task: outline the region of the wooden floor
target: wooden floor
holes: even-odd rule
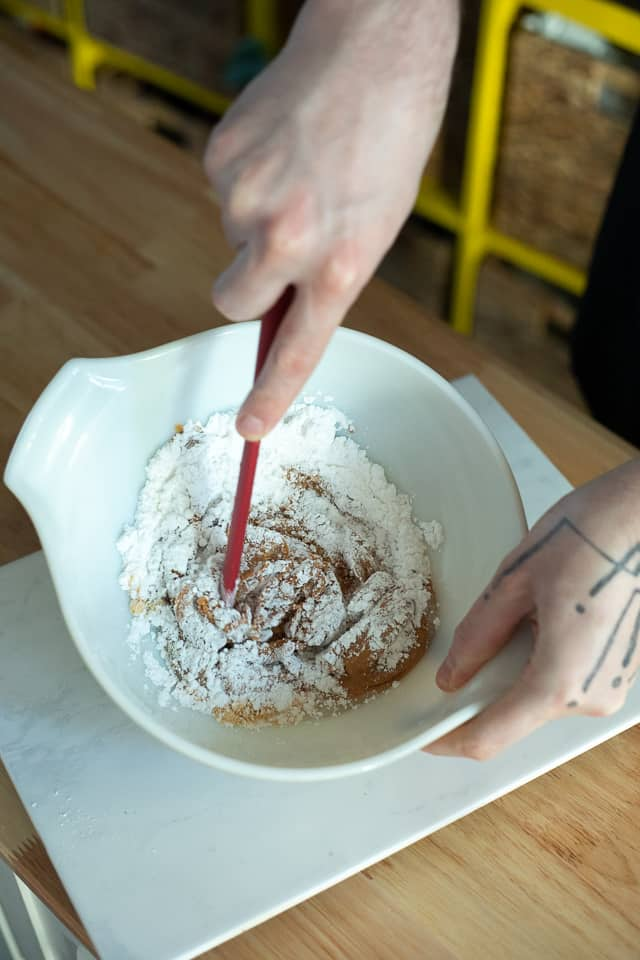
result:
[[[564,294],[495,260],[486,262],[481,272],[476,307],[476,338],[485,346],[566,400],[584,409],[579,390],[570,372],[568,346],[564,334],[571,327],[575,306]],[[436,315],[446,316],[453,246],[453,237],[416,218],[411,218],[378,271],[380,275]],[[202,156],[212,118],[171,100],[127,77],[105,70],[99,74],[96,96],[162,136],[172,139],[197,156]],[[29,33],[8,22],[4,25],[5,41],[8,29],[14,41],[58,76],[69,77],[68,62],[64,46],[49,39]]]

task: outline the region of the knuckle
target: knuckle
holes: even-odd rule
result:
[[[256,164],[250,164],[240,171],[233,182],[229,196],[228,206],[231,217],[240,217],[249,215],[260,207],[262,200],[260,186],[260,167]]]
[[[265,232],[265,254],[270,259],[288,254],[295,248],[295,244],[294,233],[291,229],[285,214],[271,220],[266,227]]]
[[[295,255],[299,257],[304,256],[308,249],[311,237],[311,225],[309,217],[305,214],[291,207],[286,207],[281,213],[271,219],[266,228],[265,243],[266,252],[268,256]]]
[[[247,215],[252,211],[253,205],[247,196],[247,192],[238,180],[231,186],[226,206],[226,215],[229,222],[234,224]]]
[[[352,291],[356,285],[361,269],[361,258],[358,251],[354,245],[342,243],[336,246],[326,260],[321,270],[320,283],[324,292],[330,295],[342,296]]]

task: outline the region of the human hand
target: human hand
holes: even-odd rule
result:
[[[493,580],[458,627],[450,650],[437,675],[437,683],[446,693],[459,689],[504,646],[520,621],[530,621],[534,634],[534,646],[530,661],[509,692],[470,721],[425,748],[428,753],[487,759],[549,720],[576,713],[599,717],[612,714],[622,706],[640,664],[640,459],[632,461],[569,494],[555,505],[532,529],[517,548],[503,561]]]
[[[286,45],[274,62],[245,90],[213,132],[205,156],[205,166],[219,201],[225,235],[238,254],[214,287],[213,302],[229,319],[239,321],[258,317],[274,303],[288,284],[296,285],[296,297],[281,326],[261,374],[238,416],[237,428],[247,439],[259,439],[275,425],[317,364],[333,332],[390,245],[413,206],[421,174],[442,120],[457,35],[457,0],[308,0]]]

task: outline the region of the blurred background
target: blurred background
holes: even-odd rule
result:
[[[449,321],[576,406],[583,404],[569,369],[568,337],[598,226],[640,94],[640,34],[625,48],[607,41],[607,11],[620,5],[574,0],[536,2],[537,10],[522,10],[510,0],[466,0],[460,47],[448,111],[415,212],[378,271],[382,277],[417,300],[432,313]],[[181,0],[33,0],[0,0],[0,42],[19,46],[58,75],[94,91],[95,95],[181,148],[201,157],[211,125],[232,99],[277,53],[301,5],[297,0]],[[486,193],[485,232],[492,234],[479,269],[466,270],[457,258],[470,226],[463,185],[473,165],[488,158],[495,175],[481,190]],[[471,108],[482,118],[488,141],[470,148],[467,135]],[[486,104],[492,78],[502,85],[502,97]],[[495,25],[507,6],[511,9],[506,37]],[[485,63],[479,63],[478,36]],[[566,19],[567,6],[578,19]]]

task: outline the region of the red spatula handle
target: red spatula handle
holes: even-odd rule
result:
[[[247,524],[251,503],[252,492],[260,445],[259,441],[245,441],[229,531],[227,549],[222,576],[222,587],[224,599],[229,605],[233,604],[244,544]],[[277,302],[262,318],[257,355],[254,382],[260,373],[278,329],[293,299],[294,288],[290,285]]]

